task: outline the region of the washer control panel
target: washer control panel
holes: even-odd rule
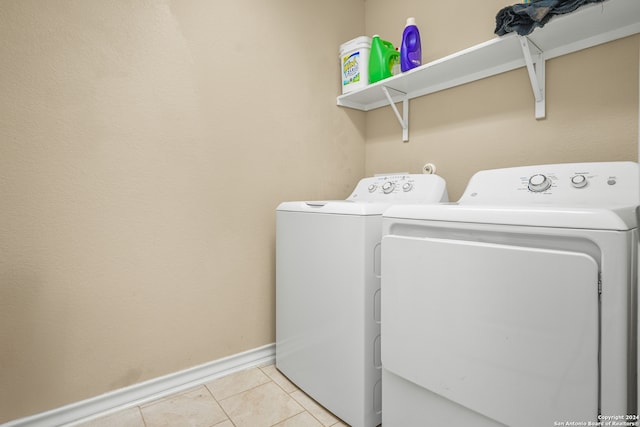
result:
[[[635,204],[640,197],[639,164],[634,162],[596,162],[592,163],[580,163],[528,166],[481,171],[472,177],[459,203],[486,203],[514,205],[537,203],[562,206],[563,205],[602,206]]]
[[[418,174],[398,173],[400,174],[379,175],[362,179],[347,200],[354,201],[383,202],[394,202],[392,203],[404,202],[408,203],[415,202],[431,202],[448,201],[446,186],[444,179],[437,175],[429,174]]]

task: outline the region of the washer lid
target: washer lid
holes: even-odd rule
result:
[[[381,215],[391,205],[388,203],[370,202],[358,201],[358,202],[347,200],[326,200],[324,201],[307,201],[283,202],[277,207],[277,211],[285,211],[305,213],[353,215]]]
[[[471,206],[459,204],[443,204],[441,205],[396,205],[385,211],[384,217],[409,219],[475,223],[567,228],[613,230],[630,230],[638,227],[638,206],[624,206],[609,208],[543,207],[484,205]]]

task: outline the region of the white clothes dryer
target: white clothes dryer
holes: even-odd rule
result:
[[[380,242],[382,234],[382,212],[395,203],[435,203],[447,200],[445,180],[436,175],[399,174],[366,178],[361,180],[347,200],[308,202],[286,202],[279,205],[276,212],[276,367],[302,390],[352,427],[375,427],[381,422],[380,301]]]
[[[532,427],[571,425],[606,425],[605,420],[629,420],[636,412],[637,332],[636,328],[638,221],[635,213],[640,203],[639,167],[633,161],[532,166],[482,171],[473,176],[458,204],[392,207],[384,213],[382,249],[382,303],[383,427],[466,426],[483,427],[493,426]]]

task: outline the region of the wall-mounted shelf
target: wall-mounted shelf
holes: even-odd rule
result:
[[[391,105],[403,129],[403,140],[408,142],[408,100],[519,68],[527,67],[536,104],[536,118],[543,118],[545,114],[545,61],[560,56],[635,34],[640,33],[640,0],[608,0],[604,2],[586,5],[572,13],[553,17],[543,28],[538,28],[526,37],[510,34],[477,45],[368,86],[362,89],[337,97],[337,105],[365,111]],[[394,106],[398,102],[403,102],[403,118]]]

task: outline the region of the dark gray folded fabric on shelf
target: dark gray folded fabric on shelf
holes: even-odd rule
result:
[[[496,16],[496,28],[494,32],[499,36],[504,35],[510,32],[515,32],[520,35],[529,35],[536,27],[543,27],[553,16],[572,12],[581,6],[590,3],[598,3],[606,0],[534,0],[530,3],[525,3],[512,5],[501,9]]]

